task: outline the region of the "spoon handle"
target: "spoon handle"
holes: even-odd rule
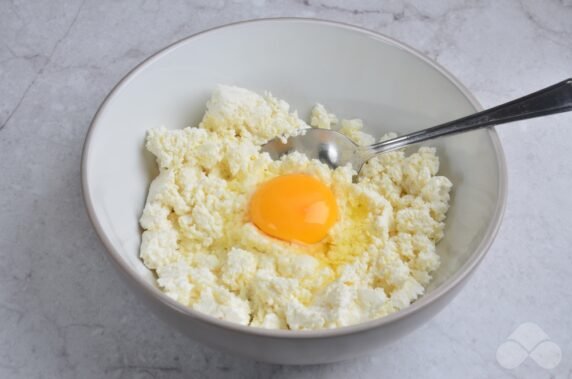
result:
[[[495,107],[455,120],[444,123],[439,125],[384,141],[365,147],[362,156],[367,157],[366,160],[379,153],[395,150],[408,145],[440,137],[477,129],[484,127],[553,114],[572,110],[572,78],[561,82],[520,98]]]

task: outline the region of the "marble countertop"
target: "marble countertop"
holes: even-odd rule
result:
[[[490,106],[572,76],[572,0],[507,0],[419,1],[273,1],[269,0],[131,1],[57,0],[48,1],[2,0],[0,4],[0,355],[0,378],[330,378],[425,377],[572,378],[572,216],[572,113],[518,123],[499,128],[508,164],[510,186],[506,214],[500,233],[484,262],[461,294],[426,326],[371,356],[337,364],[307,367],[286,367],[253,362],[214,351],[180,335],[149,313],[123,284],[108,261],[84,210],[80,186],[80,160],[82,143],[93,113],[110,89],[132,67],[163,46],[201,30],[234,21],[259,17],[296,16],[338,20],[379,31],[414,46],[450,70],[472,91],[484,106]],[[554,343],[528,347],[538,359],[529,358],[514,369],[497,353],[515,346],[504,344],[516,328],[530,336],[534,328],[532,322]],[[561,360],[549,362],[541,356],[547,347],[561,351]]]

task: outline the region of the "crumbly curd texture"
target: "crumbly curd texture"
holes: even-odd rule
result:
[[[309,126],[290,110],[288,104],[267,94],[261,95],[238,87],[218,86],[213,93],[199,127],[188,127],[181,130],[153,129],[148,132],[146,148],[156,156],[160,172],[151,185],[140,224],[144,229],[140,254],[145,265],[156,272],[158,285],[168,296],[185,305],[214,317],[245,325],[274,329],[306,330],[341,327],[384,316],[408,306],[422,294],[439,262],[435,245],[442,237],[452,184],[445,176],[438,176],[439,160],[433,148],[424,147],[407,157],[402,150],[376,156],[366,164],[355,182],[351,178],[355,174],[350,165],[333,170],[316,160],[310,160],[304,155],[293,153],[275,162],[260,150],[260,145],[276,136],[298,134],[302,128],[314,127],[339,130],[359,144],[373,144],[374,138],[362,132],[361,120],[340,120],[321,105],[314,106]],[[266,235],[249,221],[248,212],[249,199],[260,184],[278,175],[303,173],[315,176],[332,189],[337,201],[340,217],[322,242],[312,245],[302,245],[278,240]]]

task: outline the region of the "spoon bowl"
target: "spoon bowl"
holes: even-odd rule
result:
[[[272,159],[276,160],[283,156],[291,153],[295,151],[304,154],[310,159],[317,159],[334,169],[339,166],[351,163],[353,167],[361,167],[363,158],[359,155],[360,147],[342,133],[333,130],[314,128],[309,129],[304,129],[300,134],[292,136],[286,139],[282,138],[274,138],[262,146],[262,151],[269,153]]]

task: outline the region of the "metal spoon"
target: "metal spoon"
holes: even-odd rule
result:
[[[553,114],[572,110],[572,77],[554,85],[504,104],[455,120],[426,129],[414,132],[368,146],[358,146],[346,136],[338,132],[330,130],[313,128],[305,130],[304,134],[290,137],[284,142],[279,138],[272,139],[262,146],[262,151],[269,153],[273,159],[277,159],[286,154],[295,151],[305,154],[309,159],[318,159],[333,168],[351,163],[358,173],[364,164],[375,155],[391,151],[413,144],[440,137],[478,129],[484,127]]]

